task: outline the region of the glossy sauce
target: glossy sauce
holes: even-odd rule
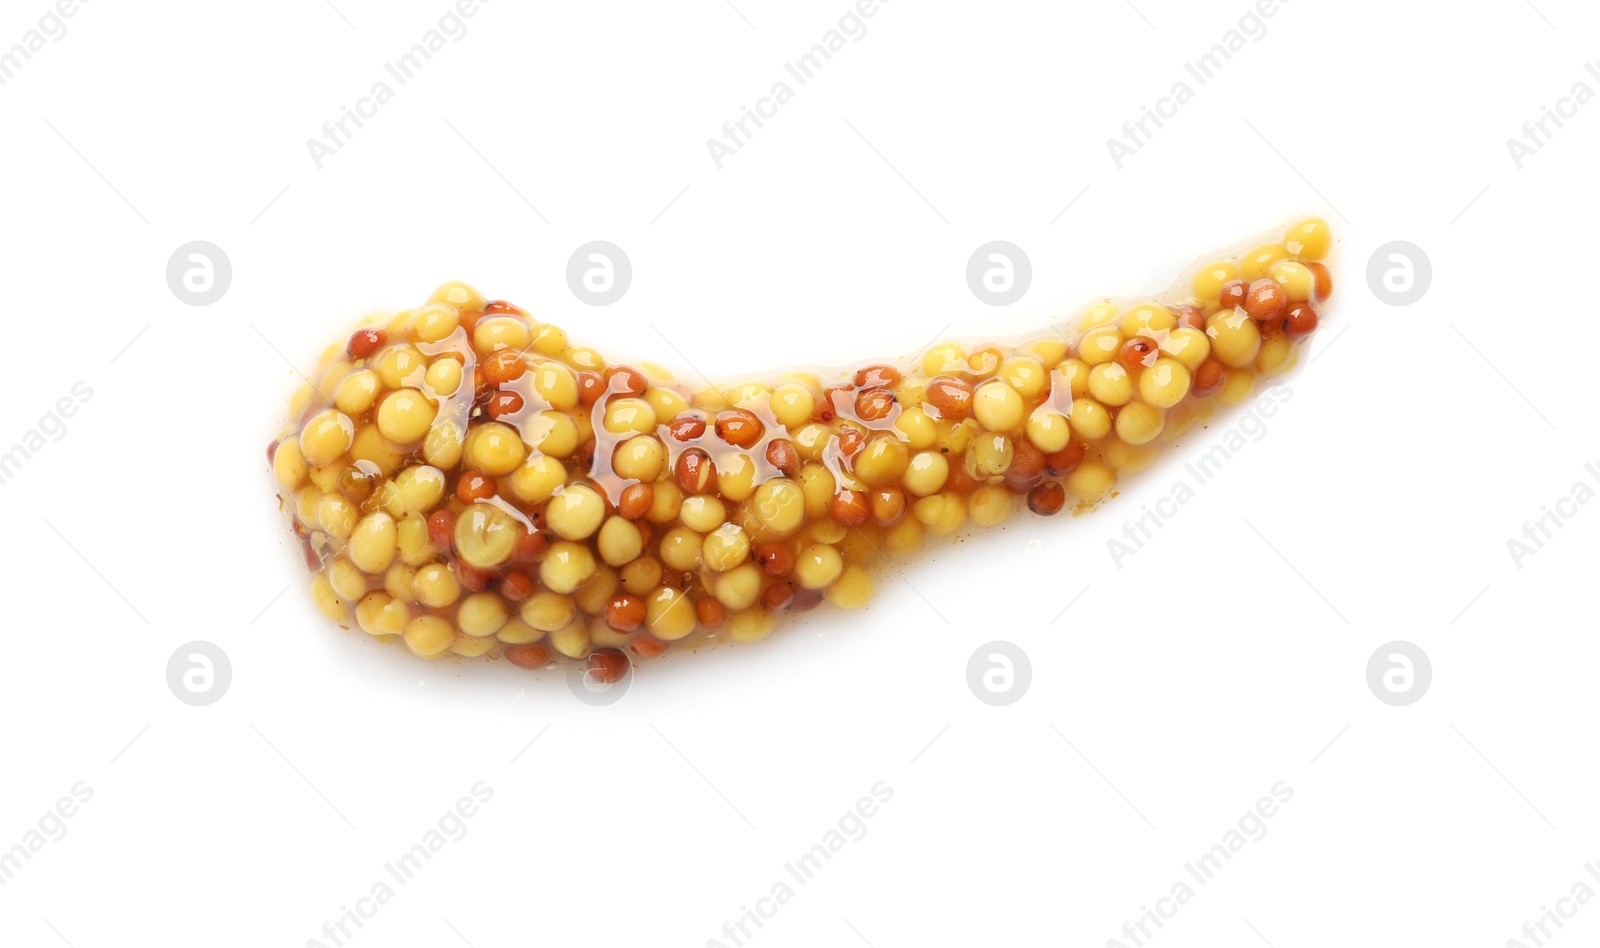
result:
[[[622,676],[629,661],[692,645],[764,639],[784,613],[866,605],[877,567],[972,525],[992,527],[1022,508],[1042,517],[1091,509],[1197,421],[1245,400],[1260,382],[1291,369],[1331,290],[1328,225],[1315,218],[1294,223],[1281,238],[1205,263],[1159,301],[1098,302],[1072,319],[1020,338],[972,347],[946,341],[908,359],[704,386],[688,384],[649,364],[613,364],[512,303],[488,300],[459,282],[444,285],[423,307],[378,318],[326,352],[312,381],[292,399],[291,422],[269,449],[270,466],[313,575],[312,597],[329,619],[404,645],[419,657],[502,656],[523,668],[583,660],[601,681]]]

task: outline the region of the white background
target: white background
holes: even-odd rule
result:
[[[1250,9],[1243,0],[965,4],[895,0],[719,172],[704,145],[847,12],[845,0],[531,5],[495,0],[320,171],[304,145],[447,12],[446,0],[124,4],[95,0],[0,89],[5,140],[0,239],[8,343],[0,447],[18,441],[79,380],[95,394],[1,491],[7,608],[0,849],[17,842],[79,780],[94,798],[0,890],[0,937],[9,945],[307,945],[479,780],[494,799],[349,942],[358,945],[704,945],[757,899],[878,780],[895,794],[853,841],[747,942],[758,945],[1107,944],[1279,780],[1294,799],[1148,943],[1159,945],[1501,945],[1570,890],[1600,853],[1592,758],[1597,505],[1589,504],[1519,569],[1505,544],[1600,462],[1593,412],[1594,161],[1600,106],[1587,105],[1519,172],[1504,144],[1582,78],[1598,14],[1576,1],[1285,3],[1253,41],[1120,171],[1104,147]],[[1032,520],[932,550],[855,615],[823,609],[757,647],[724,648],[647,665],[613,707],[580,704],[561,677],[478,663],[424,663],[320,621],[277,513],[263,454],[301,372],[367,308],[412,305],[449,277],[510,298],[611,354],[680,364],[667,340],[712,375],[907,353],[939,332],[967,338],[1024,327],[1033,308],[1161,289],[1198,257],[1311,210],[1336,226],[1338,292],[1283,410],[1145,549],[1117,569],[1105,545],[1212,443],[1202,432],[1095,516]],[[975,301],[962,276],[973,248],[995,238],[1026,248],[1036,276],[1024,302],[1000,312]],[[571,250],[592,238],[619,243],[634,261],[634,287],[609,309],[578,304],[562,277]],[[1032,689],[1008,709],[980,704],[964,681],[968,656],[990,639],[1015,641],[1032,657]],[[1417,243],[1433,261],[1433,288],[1411,307],[1383,306],[1364,278],[1371,251],[1396,238]],[[178,302],[164,280],[168,256],[191,239],[224,247],[235,271],[227,296],[205,309]],[[1393,709],[1367,691],[1367,657],[1396,638],[1431,655],[1434,684],[1418,704]],[[201,638],[232,657],[232,689],[205,709],[180,704],[164,682],[173,649]],[[0,12],[0,49],[24,37],[47,3],[17,0]],[[1587,905],[1556,936],[1561,945],[1600,937],[1600,909]]]

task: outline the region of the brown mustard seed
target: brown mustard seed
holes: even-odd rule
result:
[[[793,443],[786,439],[773,439],[768,445],[766,452],[766,460],[777,470],[788,476],[794,476],[799,470],[801,463],[798,451]]]
[[[478,500],[484,500],[494,497],[497,491],[496,482],[491,478],[481,473],[474,471],[465,471],[458,480],[456,487],[457,498],[464,504],[471,504]]]
[[[492,418],[497,419],[507,415],[513,415],[521,411],[524,406],[524,400],[521,394],[515,391],[497,391],[489,400],[485,408],[486,413]]]
[[[757,545],[754,550],[754,559],[767,574],[780,578],[786,578],[792,573],[795,563],[794,554],[786,544],[779,542],[764,542]]]
[[[853,392],[851,386],[836,386],[824,390],[822,399],[818,401],[814,410],[813,421],[828,423],[834,421],[842,411],[853,402]]]
[[[511,349],[499,349],[480,362],[479,367],[486,382],[495,385],[499,385],[518,379],[525,373],[527,366],[521,353]]]
[[[1085,447],[1080,441],[1069,444],[1064,448],[1047,456],[1046,464],[1049,475],[1053,477],[1062,477],[1074,472],[1085,456]]]
[[[794,597],[794,586],[787,582],[778,582],[768,586],[761,592],[761,602],[764,608],[773,611],[778,611],[786,609]]]
[[[1206,331],[1206,320],[1204,312],[1201,308],[1193,305],[1183,304],[1171,308],[1179,327],[1195,329],[1202,332]]]
[[[694,412],[686,412],[675,417],[668,425],[669,434],[676,440],[682,442],[691,441],[702,437],[706,430],[706,422],[704,416]]]
[[[847,527],[855,527],[864,523],[869,517],[868,503],[863,492],[850,489],[846,489],[838,492],[832,500],[830,508],[831,514],[835,521]]]
[[[630,665],[626,656],[621,650],[614,648],[601,648],[590,654],[587,660],[588,673],[594,680],[602,684],[613,684],[621,680],[626,674]]]
[[[1134,337],[1123,344],[1116,360],[1127,370],[1132,373],[1154,364],[1159,355],[1159,349],[1153,341],[1144,337]]]
[[[903,377],[901,372],[891,366],[879,364],[865,367],[856,372],[854,378],[854,385],[858,388],[891,388],[901,382]]]
[[[1282,327],[1291,339],[1300,339],[1314,332],[1318,326],[1319,318],[1318,313],[1308,301],[1291,305],[1282,319]]]
[[[646,606],[642,600],[630,594],[624,593],[613,596],[604,607],[602,616],[609,627],[619,632],[634,632],[644,623],[646,616]]]
[[[618,504],[618,514],[629,520],[639,520],[648,513],[654,501],[654,488],[648,483],[634,483],[623,489]]]
[[[720,601],[707,595],[696,603],[696,613],[700,624],[709,630],[716,631],[724,624],[726,617],[726,609]]]
[[[347,345],[347,353],[354,359],[362,359],[367,358],[383,346],[386,340],[385,333],[381,330],[373,328],[365,328],[356,331],[351,337]]]
[[[519,570],[511,570],[506,572],[500,587],[501,594],[511,602],[520,603],[532,595],[534,591],[534,585],[532,580],[526,573]]]
[[[686,494],[697,494],[704,493],[716,483],[716,466],[707,452],[699,448],[691,448],[684,451],[679,457],[675,467],[675,474],[679,486]]]
[[[519,534],[513,549],[512,559],[516,562],[526,564],[541,561],[549,549],[549,539],[540,531],[536,530],[530,531],[523,529]]]
[[[1222,363],[1215,359],[1207,359],[1194,373],[1191,388],[1191,394],[1202,398],[1211,396],[1220,390],[1225,380],[1226,370]]]
[[[788,611],[795,613],[807,612],[815,608],[822,602],[823,594],[821,590],[814,590],[801,587],[795,589],[793,597],[788,606]]]
[[[1248,294],[1249,286],[1243,279],[1237,279],[1224,284],[1221,288],[1219,294],[1219,302],[1224,307],[1237,307],[1243,305]]]
[[[1026,493],[1043,482],[1046,476],[1045,470],[1047,463],[1046,454],[1025,438],[1019,438],[1013,448],[1013,459],[1004,476],[1005,486],[1014,493]]]
[[[450,551],[453,542],[456,518],[456,514],[447,509],[439,509],[430,515],[427,521],[428,534],[433,545],[445,551]]]
[[[474,567],[464,562],[457,561],[456,566],[462,587],[475,592],[486,591],[496,584],[500,578],[500,574],[495,569]]]
[[[838,443],[840,454],[847,459],[853,458],[864,447],[866,438],[865,433],[860,429],[849,425],[842,427],[838,435]]]
[[[966,381],[950,376],[938,376],[929,381],[926,390],[926,400],[936,408],[942,418],[959,421],[967,417],[971,413],[973,397],[973,389]]]
[[[659,640],[648,636],[640,635],[631,642],[630,647],[634,652],[642,658],[648,659],[658,657],[667,650],[667,645]]]
[[[1271,320],[1281,315],[1288,303],[1287,291],[1275,279],[1261,278],[1251,284],[1243,306],[1246,312],[1254,319],[1265,321]]]
[[[594,405],[606,391],[606,384],[599,373],[592,370],[583,370],[578,373],[579,402],[586,407]]]
[[[718,436],[724,441],[737,447],[746,448],[752,447],[761,437],[764,431],[763,423],[751,412],[741,409],[732,409],[719,412],[715,425]]]
[[[1037,486],[1030,491],[1027,498],[1028,507],[1033,513],[1045,516],[1055,515],[1063,508],[1065,500],[1065,494],[1061,484],[1051,481]]]
[[[1314,278],[1314,288],[1313,295],[1316,302],[1320,302],[1331,296],[1333,289],[1333,283],[1331,273],[1327,266],[1319,262],[1310,261],[1304,263],[1312,273]]]
[[[965,495],[969,494],[985,484],[977,480],[968,470],[966,464],[958,460],[951,464],[944,492]]]
[[[504,652],[506,659],[518,667],[526,669],[536,669],[543,668],[552,661],[552,653],[546,645],[536,643],[507,646]]]
[[[606,387],[605,391],[611,395],[621,397],[642,395],[649,387],[648,381],[642,372],[630,366],[622,365],[607,369],[602,377]]]
[[[857,393],[854,406],[857,417],[864,421],[874,421],[881,420],[889,416],[895,404],[894,396],[888,389],[880,388],[864,389]]]

